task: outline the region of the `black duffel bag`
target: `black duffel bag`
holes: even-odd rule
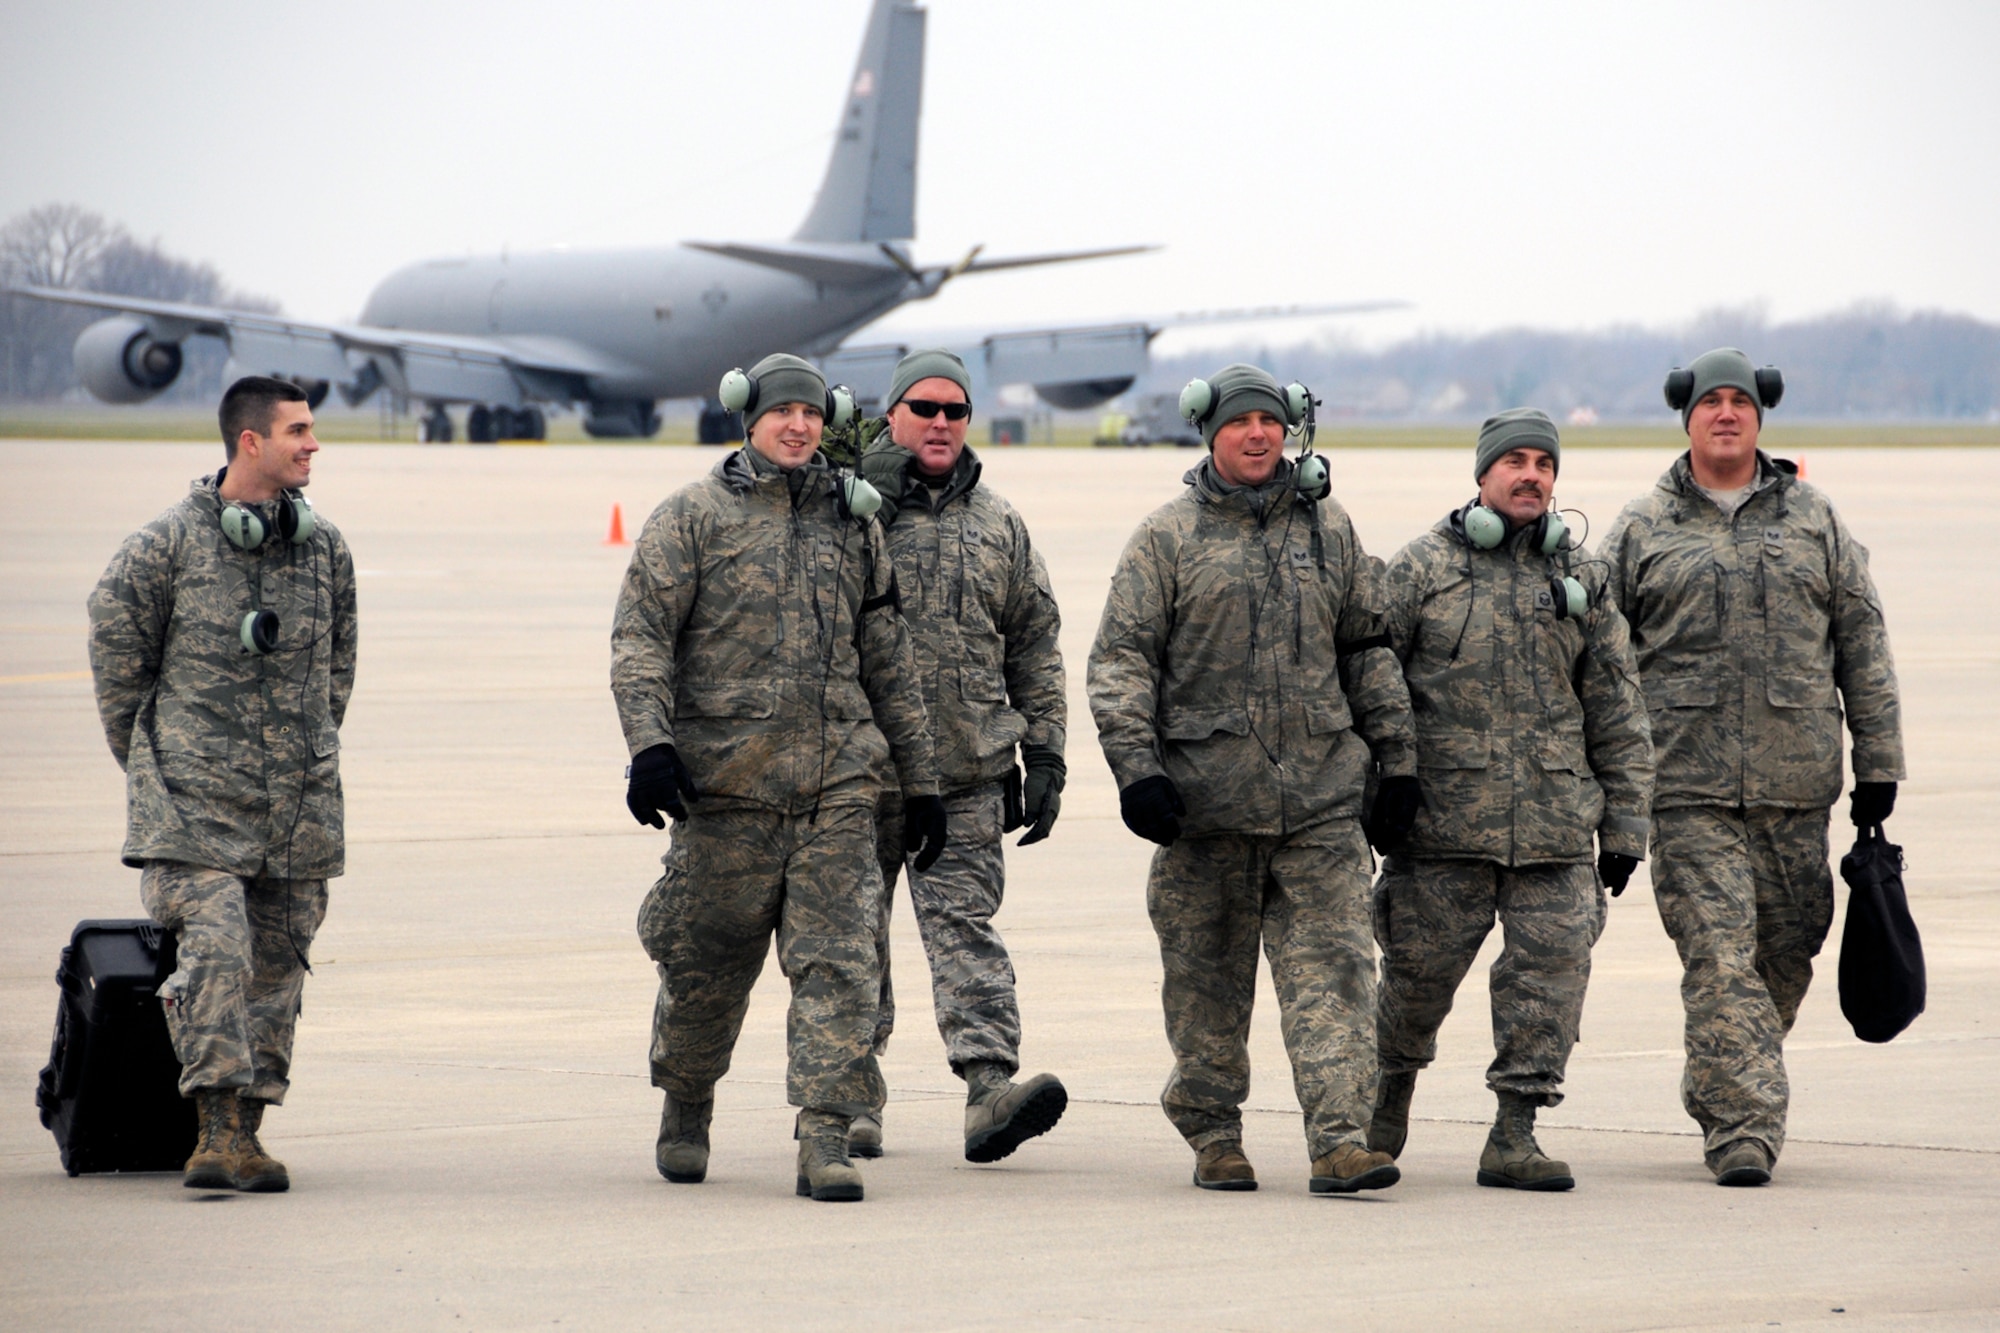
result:
[[[1842,1011],[1860,1040],[1877,1043],[1888,1042],[1904,1030],[1925,1008],[1927,987],[1920,934],[1909,910],[1902,877],[1902,848],[1887,841],[1880,824],[1859,830],[1854,847],[1841,859],[1840,872],[1850,891],[1839,962],[1838,985]]]

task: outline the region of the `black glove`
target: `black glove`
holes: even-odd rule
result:
[[[1892,814],[1896,800],[1898,783],[1892,782],[1857,782],[1852,789],[1850,815],[1853,824],[1860,829],[1882,824]]]
[[[904,846],[906,854],[911,856],[915,871],[926,871],[935,863],[947,844],[947,813],[941,798],[935,795],[905,797],[904,808]]]
[[[1186,806],[1173,782],[1164,775],[1154,775],[1135,782],[1120,791],[1121,817],[1128,828],[1137,835],[1162,846],[1169,846],[1180,836],[1181,828],[1178,817],[1187,814]]]
[[[1639,859],[1625,854],[1609,851],[1601,851],[1597,861],[1597,874],[1613,897],[1620,896],[1628,885],[1631,876],[1639,863]]]
[[[1062,755],[1051,747],[1023,745],[1022,750],[1025,773],[1022,804],[1024,815],[1033,825],[1016,846],[1026,846],[1047,838],[1060,810],[1060,795],[1066,782],[1066,765]]]
[[[1419,781],[1414,775],[1400,775],[1383,778],[1364,829],[1365,837],[1377,852],[1385,855],[1393,851],[1406,841],[1425,802]]]
[[[666,826],[659,813],[663,811],[677,821],[687,819],[686,804],[697,803],[700,794],[672,744],[657,744],[644,750],[634,757],[627,770],[628,782],[627,804],[636,821],[663,830]]]

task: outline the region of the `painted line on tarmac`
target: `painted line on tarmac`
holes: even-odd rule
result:
[[[89,679],[92,673],[88,670],[0,676],[0,685],[40,683]]]

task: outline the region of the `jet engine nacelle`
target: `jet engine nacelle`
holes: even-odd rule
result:
[[[1051,406],[1064,410],[1085,410],[1099,405],[1125,392],[1136,381],[1136,374],[1084,380],[1054,383],[1037,383],[1033,386],[1036,394]]]
[[[181,345],[155,339],[141,320],[120,315],[94,323],[80,333],[73,346],[74,365],[80,381],[97,399],[114,404],[138,403],[156,395],[174,382],[184,365]]]

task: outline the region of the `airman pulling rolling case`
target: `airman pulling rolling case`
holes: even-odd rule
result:
[[[149,920],[84,920],[75,927],[70,945],[62,951],[56,977],[61,992],[49,1063],[40,1076],[36,1099],[42,1124],[54,1133],[62,1162],[71,1177],[86,1172],[179,1170],[193,1149],[198,1124],[193,1102],[178,1094],[180,1070],[156,991],[176,967],[174,936]]]

